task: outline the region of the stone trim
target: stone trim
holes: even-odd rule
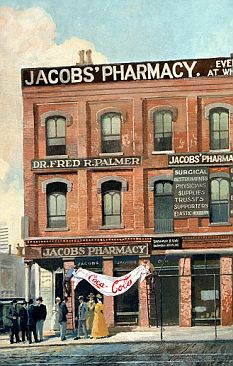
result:
[[[73,119],[71,115],[64,111],[60,110],[53,110],[46,112],[41,115],[40,118],[40,122],[41,126],[45,126],[46,121],[49,117],[60,116],[65,118],[67,127],[68,127],[73,124]]]
[[[119,182],[122,184],[121,192],[123,192],[127,191],[128,187],[127,180],[123,178],[114,176],[105,176],[107,177],[102,177],[102,178],[98,180],[97,185],[97,193],[101,193],[101,188],[102,184],[108,181],[112,181],[111,180]]]
[[[233,105],[225,103],[214,103],[207,105],[205,108],[205,118],[208,119],[209,119],[210,113],[210,111],[214,109],[218,109],[221,108],[229,111],[230,115],[232,115],[233,113]]]
[[[154,113],[158,112],[167,111],[171,112],[172,116],[172,121],[174,122],[176,121],[178,116],[178,112],[177,108],[169,105],[164,105],[160,106],[152,107],[152,108],[148,110],[148,119],[152,122],[154,122]]]
[[[174,182],[173,181],[173,176],[171,175],[158,175],[160,176],[153,177],[149,180],[148,184],[148,188],[150,191],[154,191],[154,188],[155,182],[164,181]]]
[[[117,113],[121,115],[121,122],[123,123],[125,122],[127,118],[127,114],[126,112],[122,110],[117,107],[108,107],[100,110],[96,113],[96,119],[97,123],[100,123],[102,115],[109,113]]]
[[[210,180],[214,179],[215,178],[224,178],[229,179],[229,173],[223,172],[217,172],[219,173],[213,172],[215,173],[210,173],[209,176]]]
[[[47,180],[43,182],[42,183],[42,192],[45,193],[46,193],[47,185],[52,183],[56,183],[60,182],[63,183],[67,185],[67,192],[71,192],[72,188],[72,183],[66,179],[62,178],[52,178]]]

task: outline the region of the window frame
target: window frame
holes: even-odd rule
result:
[[[217,225],[224,225],[229,224],[230,220],[230,182],[229,177],[224,175],[225,176],[213,176],[210,180],[210,193],[209,197],[210,197],[209,203],[210,209],[210,216],[209,218],[210,224]],[[213,181],[217,181],[221,182],[222,181],[226,181],[228,184],[228,200],[224,199],[213,200],[217,203],[214,204],[219,207],[218,210],[220,214],[220,205],[227,204],[227,220],[225,221],[213,221],[213,217],[212,219],[213,213],[213,209],[212,190],[212,185]],[[219,195],[221,194],[220,189],[220,184],[219,187]]]
[[[209,131],[210,149],[211,151],[228,150],[229,150],[230,144],[230,112],[228,108],[223,107],[219,106],[220,107],[217,107],[210,109],[209,114]],[[220,114],[222,113],[227,113],[228,117],[228,126],[227,130],[221,129],[220,126],[221,121],[220,118]],[[213,114],[218,113],[219,115],[219,129],[213,130],[212,125],[214,123],[212,119],[213,115]],[[224,139],[221,139],[221,133],[225,133],[223,132],[227,132],[227,147],[222,147],[221,141],[224,141]],[[214,132],[218,133],[219,137],[217,141],[218,141],[218,147],[214,147],[214,141],[212,137],[214,133]]]
[[[100,137],[101,149],[101,154],[117,154],[122,153],[122,128],[123,116],[121,112],[117,111],[109,110],[111,111],[107,111],[101,114],[100,119]],[[104,137],[119,136],[119,139],[110,139],[110,138],[104,141],[103,126],[103,119],[108,116],[110,118],[111,124],[111,133],[112,131],[112,119],[117,116],[119,117],[120,125],[120,130],[118,134],[109,134]],[[108,149],[106,148],[104,148],[104,143],[106,143],[106,141],[118,141],[119,145],[119,150],[115,151],[108,151]]]
[[[173,181],[169,179],[165,179],[157,180],[157,178],[154,182],[154,229],[156,233],[169,233],[174,232],[174,211],[173,206],[174,202],[173,185]],[[170,216],[173,218],[157,219],[156,218],[156,209],[157,211],[156,205],[157,197],[171,197],[172,199],[171,211],[170,211],[172,215]],[[168,183],[171,187],[171,193],[164,192],[164,185]],[[167,221],[163,223],[160,223],[162,224],[161,228],[165,223],[165,230],[159,230],[157,225],[161,225],[160,224],[159,222],[155,222],[159,220]],[[159,184],[163,184],[163,192],[161,193],[157,193],[156,188]],[[166,225],[168,228],[168,230],[166,230]]]
[[[51,182],[46,185],[46,214],[47,224],[46,226],[47,230],[51,230],[58,231],[67,228],[67,196],[68,188],[66,183],[62,182],[54,181],[56,182]],[[65,198],[65,215],[57,214],[58,208],[58,197],[61,196]],[[50,197],[53,197],[51,196],[56,196],[56,215],[50,215]],[[53,226],[50,222],[51,218],[57,218],[55,217],[60,217],[64,218],[63,222],[65,223],[63,225]],[[59,184],[61,188],[62,186],[64,190],[59,190]],[[56,222],[56,220],[53,221]]]
[[[46,146],[46,156],[59,156],[66,155],[67,145],[67,133],[66,129],[67,125],[67,122],[65,117],[61,115],[50,115],[52,116],[48,116],[45,121],[45,126]],[[56,136],[51,138],[52,137],[48,137],[48,121],[50,120],[54,120],[55,124],[55,126]],[[58,119],[62,119],[64,123],[64,136],[57,136],[57,132],[58,128],[57,127],[57,123]],[[64,139],[64,144],[56,145],[57,144],[53,145],[54,144],[49,145],[49,141],[55,140],[56,139]],[[59,148],[57,151],[53,152],[52,148],[55,146],[59,146],[62,151],[60,152],[59,153]],[[50,152],[49,153],[49,148],[52,151]],[[63,147],[63,151],[62,149]]]
[[[173,114],[171,110],[169,109],[159,109],[154,111],[153,116],[153,140],[154,138],[153,144],[154,148],[153,146],[155,152],[159,152],[172,151],[173,147]],[[165,149],[159,148],[157,141],[156,135],[160,135],[158,134],[162,134],[162,139],[163,143],[166,138],[165,134],[169,134],[169,138],[170,142],[168,148],[165,143],[160,144],[165,146]],[[171,119],[170,123],[171,127],[169,132],[165,132],[165,120],[164,115],[169,114]],[[157,132],[156,131],[156,125],[158,124],[157,120],[158,116],[162,116],[162,121],[161,125],[162,125],[161,131]]]

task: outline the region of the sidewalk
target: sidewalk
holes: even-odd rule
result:
[[[62,342],[58,336],[45,333],[44,341],[39,343],[33,343],[30,345],[27,343],[18,343],[10,344],[8,334],[0,334],[0,348],[13,348],[36,347],[61,345],[94,344],[128,343],[155,342],[161,342],[161,328],[152,327],[148,328],[137,327],[133,327],[130,329],[121,329],[114,328],[110,337],[99,339],[84,339],[74,340],[74,335],[68,333],[67,340]],[[200,327],[183,328],[176,326],[172,326],[168,327],[164,327],[162,333],[162,340],[170,342],[190,342],[213,341],[215,340],[220,341],[233,340],[233,326],[218,326],[215,333],[215,328],[211,326]]]

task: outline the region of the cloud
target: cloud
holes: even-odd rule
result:
[[[21,88],[21,68],[25,67],[56,66],[75,65],[78,61],[79,50],[84,49],[92,49],[92,58],[94,63],[107,63],[106,57],[96,51],[94,45],[89,41],[75,37],[67,40],[61,44],[56,44],[56,26],[51,16],[42,9],[38,7],[34,7],[23,10],[17,10],[10,7],[0,7],[0,42],[1,46],[0,53],[0,122],[1,129],[0,138],[0,178],[1,182],[0,187],[0,221],[5,221],[9,229],[9,236],[10,244],[15,246],[20,238],[20,218],[23,214],[23,189],[22,154],[23,142],[22,138],[23,120]]]

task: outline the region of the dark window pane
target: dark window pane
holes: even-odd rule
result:
[[[101,137],[102,147],[101,149],[103,153],[108,153],[121,152],[121,115],[118,113],[107,113],[102,116],[101,121]]]
[[[217,178],[212,180],[210,185],[211,191],[210,213],[210,222],[215,223],[221,223],[228,222],[229,218],[229,181],[225,179],[219,178]]]
[[[219,110],[214,110],[210,115],[210,145],[211,149],[215,150],[218,149],[227,149],[229,146],[229,116],[228,112],[222,109],[217,109]]]
[[[155,185],[155,231],[160,233],[165,232],[172,232],[173,230],[173,205],[172,184],[169,182],[160,182]]]
[[[65,118],[61,117],[53,117],[46,120],[46,153],[48,156],[51,155],[64,155],[66,152],[66,122]]]
[[[172,115],[170,112],[165,111],[161,112],[155,113],[154,118],[154,147],[155,151],[164,151],[171,150],[172,148]]]

